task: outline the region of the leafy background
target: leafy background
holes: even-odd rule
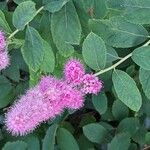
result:
[[[150,19],[150,0],[54,0],[16,0],[12,1],[0,1],[0,29],[5,32],[8,40],[8,49],[11,60],[11,64],[7,69],[2,71],[0,75],[0,145],[2,150],[41,150],[99,150],[148,150],[150,143],[150,49],[149,45]],[[97,74],[104,83],[103,91],[97,95],[86,95],[85,105],[82,109],[77,111],[67,110],[60,116],[43,124],[32,133],[23,137],[14,137],[6,131],[4,123],[4,115],[10,105],[30,87],[36,85],[42,75],[52,74],[58,78],[62,76],[64,63],[71,57],[79,58],[84,62],[87,72],[92,72]],[[108,72],[105,68],[108,68]]]

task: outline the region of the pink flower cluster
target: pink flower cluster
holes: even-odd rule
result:
[[[4,33],[1,31],[0,32],[0,70],[4,69],[8,66],[9,62],[9,59],[6,48],[6,41]]]
[[[71,59],[66,63],[64,71],[65,76],[64,79],[57,79],[51,76],[43,76],[37,86],[32,89],[28,90],[25,95],[22,96],[8,111],[6,115],[6,121],[5,121],[7,129],[10,132],[14,135],[24,135],[32,131],[43,122],[44,122],[50,119],[54,118],[62,113],[64,109],[68,108],[71,109],[78,109],[82,107],[84,103],[84,95],[90,93],[96,94],[101,91],[102,87],[102,83],[98,78],[91,74],[85,74],[84,66],[79,61],[75,59]]]

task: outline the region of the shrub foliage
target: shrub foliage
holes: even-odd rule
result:
[[[134,150],[147,149],[150,144],[150,45],[150,38],[149,34],[150,30],[150,0],[31,0],[14,0],[9,2],[4,1],[0,2],[0,30],[5,34],[7,43],[7,49],[10,61],[7,68],[1,70],[0,79],[0,122],[1,126],[0,131],[0,146],[2,150],[52,150],[56,149],[65,150],[86,150],[90,149],[113,150]],[[85,98],[85,105],[79,110],[75,111],[67,109],[60,115],[55,118],[44,123],[31,133],[25,136],[13,136],[7,132],[5,125],[5,114],[11,105],[22,95],[26,92],[26,90],[35,86],[43,75],[52,75],[60,79],[64,73],[63,66],[69,58],[76,58],[83,62],[87,72],[92,73],[100,78],[103,82],[103,90],[96,95],[88,94]]]

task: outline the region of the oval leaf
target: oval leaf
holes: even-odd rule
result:
[[[130,145],[130,138],[129,134],[125,133],[120,133],[122,134],[117,134],[112,140],[110,144],[108,146],[108,150],[121,150],[119,149],[124,150],[128,150],[128,149]]]
[[[32,27],[27,26],[26,33],[25,42],[22,48],[22,51],[23,57],[28,66],[35,71],[37,71],[39,68],[42,62],[44,57],[44,53],[43,40],[37,31]]]
[[[17,141],[15,142],[7,142],[2,149],[3,150],[26,150],[27,148],[27,144],[25,142],[21,141]]]
[[[67,130],[63,128],[59,128],[57,132],[57,139],[58,145],[61,150],[79,150],[79,148],[77,142],[71,133]]]
[[[46,41],[43,41],[43,45],[44,49],[43,47],[44,52],[44,56],[41,68],[41,72],[42,71],[45,73],[52,73],[54,71],[55,63],[55,57],[51,47]]]
[[[50,0],[52,1],[48,3],[44,6],[44,10],[47,10],[52,13],[59,11],[69,0],[60,0],[58,1],[54,0]]]
[[[91,32],[86,38],[84,41],[82,49],[83,49],[82,54],[83,52],[83,57],[85,61],[88,66],[95,70],[100,70],[104,68],[106,63],[106,47],[104,41],[97,35]]]
[[[25,25],[33,19],[36,14],[35,3],[31,1],[27,1],[20,3],[16,9],[15,10],[13,14],[13,24],[17,29],[22,30],[24,29]]]
[[[86,137],[91,141],[96,143],[100,143],[104,141],[107,136],[107,132],[108,133],[106,129],[104,127],[97,123],[92,123],[90,124],[89,124],[83,127],[83,132]]]
[[[13,89],[11,85],[11,84],[8,79],[3,76],[0,76],[0,108],[2,108],[6,106],[10,103],[13,98]]]
[[[150,99],[150,70],[145,70],[141,68],[140,69],[139,74],[139,78],[142,85],[143,90],[145,94],[147,97],[148,98]]]
[[[132,56],[133,61],[138,65],[147,70],[150,70],[150,46],[142,46],[144,47],[140,47],[134,50]]]
[[[100,114],[104,114],[107,110],[107,98],[105,94],[106,93],[101,93],[98,95],[93,95],[92,100],[93,104],[95,108]]]
[[[132,110],[134,111],[138,111],[140,108],[142,103],[142,99],[139,91],[134,80],[126,73],[123,71],[119,70],[115,70],[113,73],[113,74],[112,78],[115,90],[119,99]]]
[[[89,23],[90,29],[95,33],[102,37],[103,39],[108,45],[119,48],[126,48],[135,46],[140,44],[144,42],[148,37],[148,33],[145,28],[140,25],[137,25],[127,22],[124,18],[120,17],[113,17],[109,19],[111,20],[104,19],[106,20],[90,20]]]
[[[55,124],[51,126],[50,126],[46,132],[46,134],[44,138],[43,143],[42,150],[48,150],[46,149],[53,150],[54,150],[55,139],[56,131],[58,126],[59,125]]]
[[[75,44],[79,44],[81,36],[81,27],[79,19],[76,11],[74,6],[72,2],[68,2],[60,11],[55,13],[52,15],[51,26],[52,35],[55,43],[59,43],[59,41],[64,41],[66,43]]]

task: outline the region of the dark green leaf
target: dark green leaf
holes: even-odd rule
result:
[[[128,117],[129,113],[129,110],[127,106],[119,100],[115,100],[112,107],[112,110],[113,116],[116,118],[114,119],[121,120],[126,117]]]
[[[0,76],[0,108],[6,107],[12,100],[13,98],[13,89],[10,82],[7,80],[8,79],[3,76]]]

